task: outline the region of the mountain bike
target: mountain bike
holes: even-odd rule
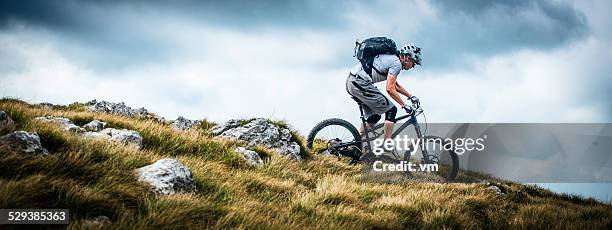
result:
[[[358,103],[361,115],[361,120],[365,134],[363,139],[356,127],[349,122],[345,120],[337,118],[332,118],[321,121],[310,132],[307,139],[307,147],[315,151],[319,151],[340,157],[345,156],[351,159],[349,164],[353,164],[361,162],[371,162],[379,157],[373,154],[373,142],[383,135],[384,124],[380,123],[372,126],[367,125],[367,119],[364,115],[363,104],[355,98],[352,98]],[[426,165],[436,165],[438,170],[431,172],[412,172],[406,171],[406,175],[412,177],[418,177],[433,178],[445,181],[453,181],[457,175],[459,167],[458,157],[454,149],[443,147],[451,139],[446,139],[436,136],[430,136],[426,135],[422,132],[421,127],[417,120],[417,116],[423,114],[423,110],[419,103],[411,105],[413,113],[405,115],[395,118],[395,122],[406,120],[391,134],[391,139],[395,139],[401,132],[409,126],[413,126],[417,139],[421,139],[417,146],[411,143],[409,148],[402,152],[394,151],[393,158],[398,161],[411,162],[415,164]],[[420,154],[415,154],[411,157],[411,151],[416,153],[420,148]],[[418,147],[417,151],[414,151],[414,147]]]

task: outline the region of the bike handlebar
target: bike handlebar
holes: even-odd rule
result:
[[[410,105],[414,112],[412,115],[407,114],[396,118],[395,121],[399,121],[413,116],[415,117],[418,116],[423,113],[423,110],[421,106],[420,105],[416,105],[412,104],[414,105]]]
[[[421,106],[420,107],[420,103],[416,103],[418,104],[413,104],[409,106],[413,109],[414,113],[414,116],[417,116],[423,113],[423,110]]]

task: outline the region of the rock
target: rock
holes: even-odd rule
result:
[[[102,131],[96,132],[90,132],[92,131],[83,133],[83,135],[84,137],[100,139],[110,140],[111,135],[107,132],[100,132]]]
[[[53,104],[46,102],[42,102],[44,103],[39,103],[38,106],[39,106],[46,109],[51,109],[55,106]]]
[[[97,120],[92,120],[92,121],[84,125],[83,128],[88,131],[91,131],[96,132],[101,130],[105,128],[107,124],[108,123]]]
[[[150,165],[137,169],[136,172],[138,179],[147,183],[152,186],[153,190],[159,194],[166,195],[170,195],[180,193],[194,192],[196,189],[196,183],[192,176],[191,171],[179,161],[175,159],[161,159]]]
[[[200,121],[196,120],[190,120],[185,118],[181,116],[179,116],[176,120],[172,121],[171,126],[172,127],[179,130],[186,130],[191,128],[196,125],[200,123]]]
[[[85,103],[89,111],[108,113],[118,115],[137,118],[154,120],[160,122],[165,122],[164,118],[157,115],[148,111],[148,110],[144,108],[134,109],[128,106],[126,106],[124,102],[116,103],[109,102],[103,101],[92,100],[92,101]]]
[[[110,130],[110,134],[111,138],[109,138],[113,141],[122,143],[128,145],[132,145],[137,147],[140,148],[142,147],[142,141],[143,139],[137,131],[130,130],[124,129],[119,130],[117,129],[104,129],[106,130]]]
[[[103,139],[107,139],[119,143],[138,148],[141,148],[143,139],[137,131],[122,129],[106,128],[98,132],[87,132],[83,134],[86,137],[98,138]]]
[[[264,162],[263,161],[257,153],[257,152],[250,150],[247,149],[243,147],[239,147],[234,150],[236,152],[240,155],[240,156],[244,158],[249,165],[257,167],[261,166]]]
[[[128,106],[126,106],[124,102],[116,103],[109,102],[103,101],[92,100],[92,101],[86,103],[90,111],[108,113],[117,115],[121,115],[129,117],[143,118],[147,118],[150,114],[145,108],[133,109]]]
[[[228,121],[228,122],[213,129],[213,134],[218,133],[217,136],[245,141],[248,148],[258,144],[264,145],[266,147],[277,151],[282,155],[294,160],[301,160],[300,151],[300,146],[295,142],[291,141],[291,133],[289,129],[278,127],[267,119],[263,118],[256,118],[246,124],[241,126],[239,121],[233,120]]]
[[[498,195],[503,196],[504,194],[498,186],[492,185],[486,188],[493,191]]]
[[[15,127],[15,123],[14,122],[8,115],[5,111],[0,111],[0,133],[2,133],[10,131]]]
[[[33,119],[36,120],[44,122],[53,123],[60,125],[64,130],[65,130],[78,133],[82,133],[86,130],[76,125],[71,121],[67,118],[61,117],[46,116],[44,117],[37,117]]]
[[[36,117],[35,120],[57,124],[65,129],[70,131],[75,132],[85,137],[104,139],[120,143],[137,148],[141,148],[143,139],[137,131],[123,129],[105,128],[107,123],[99,120],[94,120],[85,125],[84,124],[84,128],[77,126],[68,119],[63,117],[57,117],[48,116],[44,117]]]
[[[283,155],[285,155],[291,159],[296,160],[301,160],[300,149],[300,145],[296,142],[291,142],[287,140],[287,141],[278,142],[284,144],[279,144],[279,146],[275,148],[272,148],[278,151]]]
[[[0,153],[21,153],[39,155],[48,155],[49,153],[47,149],[43,148],[41,143],[40,138],[36,132],[16,131],[9,134],[0,137]]]
[[[234,119],[231,119],[226,122],[226,123],[215,126],[212,130],[212,134],[216,136],[220,135],[223,132],[229,129],[238,127],[239,125],[240,127],[240,123],[239,121]]]

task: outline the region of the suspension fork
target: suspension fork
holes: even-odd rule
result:
[[[430,159],[429,160],[428,155],[426,147],[426,143],[424,143],[425,140],[421,131],[419,123],[415,120],[413,124],[415,129],[416,134],[418,139],[420,140],[419,143],[421,150],[422,156],[425,163],[429,163]],[[416,145],[415,147],[417,147]]]

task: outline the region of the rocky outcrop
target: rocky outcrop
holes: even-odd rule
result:
[[[40,138],[36,132],[16,131],[0,137],[0,153],[12,153],[23,154],[44,155],[48,155],[49,153],[47,149],[43,148],[41,143]]]
[[[94,120],[90,122],[82,127],[77,126],[67,118],[61,117],[46,116],[44,117],[36,117],[35,120],[57,124],[65,130],[74,132],[85,137],[104,139],[137,148],[141,148],[143,139],[137,131],[125,129],[105,128],[108,123],[98,120]]]
[[[261,166],[264,163],[260,156],[255,151],[249,150],[243,147],[237,147],[234,151],[240,155],[246,162],[249,165],[257,167]]]
[[[291,140],[291,131],[286,128],[279,127],[267,119],[263,118],[257,118],[246,122],[242,122],[235,120],[231,120],[212,129],[213,135],[233,139],[241,140],[245,142],[247,148],[260,144],[276,151],[280,154],[294,160],[301,160],[300,149],[299,144]]]
[[[84,132],[83,136],[92,138],[96,138],[105,139],[119,143],[129,146],[137,148],[141,148],[143,139],[137,131],[122,129],[106,128],[102,130],[97,132]]]
[[[15,127],[15,123],[14,122],[8,115],[5,111],[0,111],[0,133],[2,133],[10,131]]]
[[[95,132],[103,130],[106,126],[107,124],[108,123],[97,120],[92,120],[92,121],[84,125],[83,128],[88,131],[92,131]]]
[[[181,116],[179,116],[176,120],[172,121],[171,125],[170,126],[178,130],[186,130],[191,128],[196,125],[200,123],[200,121],[198,120],[190,120],[185,118]]]
[[[71,121],[67,118],[62,117],[46,116],[44,117],[38,117],[34,118],[34,120],[51,123],[57,124],[65,130],[78,133],[82,133],[86,130],[76,125]]]
[[[226,122],[227,123],[220,124],[214,127],[213,126],[212,133],[213,135],[217,136],[221,134],[225,131],[229,129],[235,128],[240,126],[240,121],[235,119],[231,119]]]
[[[86,105],[90,111],[108,113],[116,115],[120,115],[128,117],[145,118],[151,115],[145,108],[133,109],[125,104],[124,102],[116,103],[111,102],[103,101],[92,100],[92,101],[86,103]]]
[[[193,179],[191,171],[179,161],[175,159],[161,159],[150,165],[145,166],[136,170],[136,174],[139,180],[148,183],[156,193],[164,195],[170,195],[180,193],[185,193],[194,192],[197,186],[195,180]]]

